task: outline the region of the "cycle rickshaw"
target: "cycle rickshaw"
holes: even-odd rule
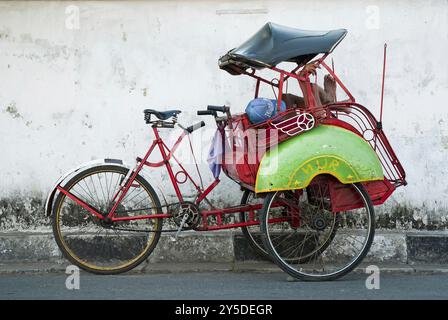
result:
[[[180,126],[178,121],[179,110],[159,111],[151,109],[144,110],[145,122],[150,124],[155,138],[145,156],[137,158],[133,168],[116,159],[102,159],[84,164],[62,176],[49,194],[46,204],[46,213],[52,216],[55,239],[66,258],[83,269],[93,273],[112,274],[131,270],[147,258],[155,248],[162,232],[207,231],[240,228],[254,250],[274,262],[291,276],[303,280],[332,280],[346,274],[355,268],[367,254],[373,240],[375,227],[374,206],[384,203],[397,188],[406,184],[405,173],[384,132],[381,124],[368,109],[359,104],[325,61],[328,56],[346,35],[347,31],[343,29],[326,32],[305,31],[268,23],[240,47],[231,50],[219,59],[219,67],[233,75],[248,75],[256,80],[255,99],[259,94],[261,85],[269,85],[277,90],[277,113],[262,123],[251,123],[246,113],[232,114],[228,106],[208,106],[206,110],[198,111],[198,115],[209,115],[215,118],[222,144],[221,165],[223,172],[238,184],[244,192],[240,204],[224,208],[217,208],[206,199],[220,181],[218,177],[207,187],[195,181],[176,157],[175,152],[182,140],[204,125],[203,121],[188,127]],[[326,70],[349,98],[343,101],[334,101],[323,106],[316,103],[309,74],[297,73],[310,61]],[[144,167],[166,169],[178,200],[174,203],[162,203],[150,183],[140,173]],[[281,109],[282,95],[288,82],[299,82],[307,107]],[[177,124],[184,130],[171,148],[165,144],[158,131],[163,128],[174,128]],[[193,201],[186,201],[178,185],[187,181],[192,184],[197,194]],[[278,81],[268,80],[259,74],[261,69],[270,69],[278,74]],[[294,67],[290,72],[277,67],[283,62],[293,63]],[[157,148],[162,158],[157,162],[150,161],[149,157]]]

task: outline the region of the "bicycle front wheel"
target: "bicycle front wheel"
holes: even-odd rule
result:
[[[369,196],[361,184],[353,184],[344,186],[345,190],[343,197],[351,199],[354,209],[332,213],[332,206],[331,201],[338,201],[331,198],[328,184],[318,183],[310,186],[302,192],[292,191],[284,191],[274,192],[267,195],[263,207],[261,229],[264,235],[263,239],[265,247],[279,267],[293,277],[302,280],[313,281],[333,280],[346,274],[355,268],[362,260],[370,248],[374,235],[374,212],[372,203]]]
[[[115,274],[125,272],[135,267],[147,258],[151,253],[159,240],[162,223],[162,218],[134,220],[125,220],[117,222],[106,222],[93,215],[61,192],[55,202],[53,209],[53,231],[57,244],[67,259],[84,270],[95,273],[104,274]],[[114,197],[118,192],[120,184],[128,173],[128,169],[122,167],[110,165],[105,165],[87,169],[77,174],[63,188],[77,197],[102,214],[106,216],[116,201]],[[116,209],[115,218],[130,218],[141,215],[148,215],[161,213],[160,202],[155,192],[148,182],[138,175],[125,196]]]

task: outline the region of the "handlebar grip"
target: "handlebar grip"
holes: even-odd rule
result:
[[[200,121],[200,122],[186,128],[186,130],[188,133],[192,133],[195,130],[205,126],[205,122],[204,121]]]
[[[225,106],[218,106],[208,105],[207,108],[207,110],[223,112],[226,112],[230,110],[230,108]]]
[[[198,112],[197,110],[197,115],[211,115],[216,116],[216,114],[217,116],[216,111],[208,110],[199,110]]]

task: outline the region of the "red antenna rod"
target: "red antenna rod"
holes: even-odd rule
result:
[[[387,45],[385,42],[384,46],[383,63],[382,82],[381,96],[380,109],[380,118],[379,122],[382,123],[383,105],[384,89],[385,77],[386,61],[386,57]]]

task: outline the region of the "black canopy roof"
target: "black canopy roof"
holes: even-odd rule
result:
[[[346,35],[347,30],[341,29],[326,31],[312,31],[304,30],[283,26],[269,22],[265,25],[249,39],[238,47],[231,50],[225,55],[219,59],[219,67],[233,74],[242,74],[238,70],[244,70],[250,67],[258,69],[270,66],[274,66],[281,62],[287,61],[301,63],[305,63],[318,54],[323,53],[330,53]]]

